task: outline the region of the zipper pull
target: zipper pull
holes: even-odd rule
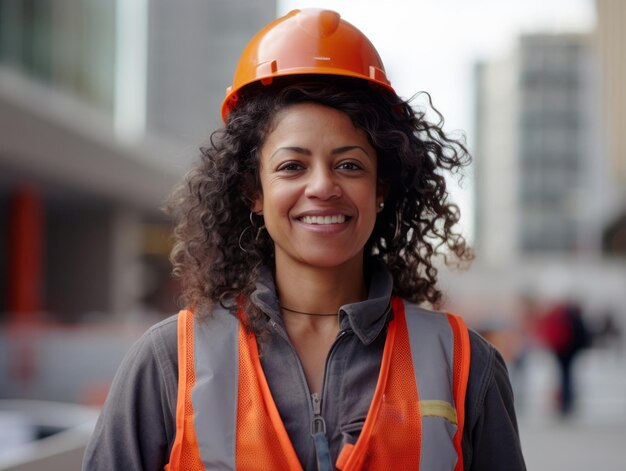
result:
[[[332,471],[334,468],[331,461],[329,446],[326,434],[326,425],[324,419],[321,414],[321,399],[317,393],[311,394],[313,413],[313,417],[311,427],[311,434],[313,438],[316,452],[317,467],[318,471]]]
[[[326,427],[324,418],[321,415],[321,399],[317,393],[311,394],[313,413],[313,417],[311,427],[311,431],[312,435],[313,435],[319,432],[326,434]]]

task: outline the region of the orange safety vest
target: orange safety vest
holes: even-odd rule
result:
[[[464,404],[470,364],[469,332],[460,317],[427,311],[407,302],[407,316],[404,303],[400,298],[392,298],[393,317],[389,323],[378,382],[362,431],[356,443],[343,446],[335,465],[339,470],[435,469],[464,470],[461,443],[464,423]],[[223,309],[217,309],[209,319],[198,319],[189,311],[180,311],[178,321],[179,379],[176,419],[176,435],[166,471],[181,470],[187,471],[215,469],[259,470],[303,470],[283,424],[262,370],[255,335],[247,332],[240,321]]]

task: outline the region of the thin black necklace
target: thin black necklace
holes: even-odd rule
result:
[[[337,316],[337,313],[312,313],[300,311],[292,309],[286,307],[281,305],[280,307],[286,311],[287,311],[298,314],[312,316],[318,316],[322,317],[333,316]]]

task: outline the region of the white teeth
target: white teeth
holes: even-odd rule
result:
[[[300,219],[307,224],[315,224],[320,225],[333,224],[344,223],[346,218],[345,215],[335,215],[331,216],[305,216]]]

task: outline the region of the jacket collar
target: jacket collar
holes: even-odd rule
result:
[[[360,302],[352,303],[341,306],[339,312],[340,330],[351,329],[363,344],[368,345],[376,339],[386,325],[390,311],[390,302],[393,286],[393,278],[383,263],[375,262],[370,265],[368,299]],[[284,328],[273,276],[271,271],[268,267],[264,267],[256,283],[256,289],[251,296],[251,301],[268,316],[268,320],[273,321]]]

